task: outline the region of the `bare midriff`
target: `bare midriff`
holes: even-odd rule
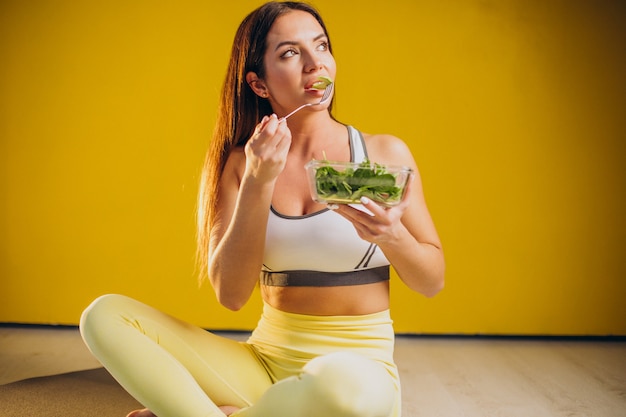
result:
[[[294,286],[288,287],[268,286],[262,285],[261,290],[264,301],[276,309],[290,313],[311,315],[332,316],[366,315],[389,309],[389,281],[382,281],[377,283],[359,285],[328,287],[300,287]]]

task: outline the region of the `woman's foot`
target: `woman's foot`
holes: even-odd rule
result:
[[[219,408],[226,416],[230,416],[233,413],[239,410],[239,408],[232,406],[220,406]],[[142,416],[137,416],[140,417],[144,417]]]
[[[156,417],[156,415],[152,413],[149,409],[145,408],[147,409],[137,410],[133,411],[126,416],[127,417]],[[222,406],[218,408],[227,416],[229,416],[233,413],[239,410],[239,408],[232,406]]]
[[[127,417],[155,417],[157,416],[150,411],[150,410],[146,408],[147,409],[137,410],[133,411],[126,416]]]

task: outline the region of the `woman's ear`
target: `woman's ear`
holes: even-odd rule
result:
[[[259,96],[263,98],[269,97],[269,92],[268,94],[267,88],[265,84],[262,80],[258,78],[257,74],[253,72],[248,72],[246,75],[246,81],[253,91]]]

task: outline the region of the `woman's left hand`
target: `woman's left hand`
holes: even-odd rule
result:
[[[365,240],[380,245],[398,239],[401,230],[405,229],[401,220],[409,205],[411,189],[411,182],[410,180],[402,200],[400,204],[389,208],[384,207],[365,197],[360,200],[363,205],[370,213],[355,208],[348,205],[342,204],[329,207],[348,220],[353,224],[359,236]]]

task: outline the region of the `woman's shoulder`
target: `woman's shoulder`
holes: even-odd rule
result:
[[[383,164],[406,165],[412,166],[415,163],[409,147],[404,140],[396,136],[389,134],[372,134],[361,131],[370,160]]]
[[[243,146],[235,146],[230,152],[227,157],[223,171],[224,174],[232,174],[241,180],[245,166],[245,162],[246,158],[244,148]]]
[[[229,156],[228,154],[228,159],[235,158],[241,158],[245,159],[245,151],[244,146],[234,146],[230,151]]]

